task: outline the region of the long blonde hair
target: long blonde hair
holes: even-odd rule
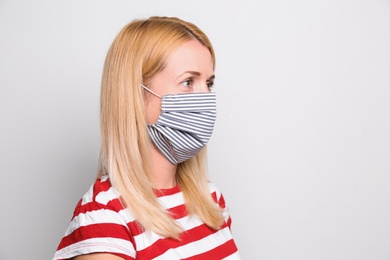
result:
[[[144,20],[134,20],[123,28],[116,37],[109,50],[105,61],[102,79],[101,98],[101,138],[102,140],[98,178],[108,173],[112,186],[120,192],[123,204],[130,209],[136,219],[143,229],[151,231],[166,237],[178,238],[182,230],[174,220],[160,205],[155,196],[151,182],[150,140],[147,131],[147,124],[145,120],[144,97],[141,84],[145,84],[157,73],[163,70],[169,55],[182,44],[192,39],[196,39],[210,50],[214,68],[215,66],[215,54],[208,37],[195,25],[177,18],[169,17],[151,17]],[[208,186],[206,163],[206,147],[197,156],[177,165],[177,179],[184,196],[188,213],[198,215],[206,225],[217,230],[223,222],[221,210],[211,198]]]

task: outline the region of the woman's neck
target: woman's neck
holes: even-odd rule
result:
[[[177,185],[176,176],[177,165],[172,163],[161,154],[153,144],[152,145],[151,153],[152,159],[152,175],[150,181],[154,184],[154,188],[159,189],[166,189],[171,188]]]

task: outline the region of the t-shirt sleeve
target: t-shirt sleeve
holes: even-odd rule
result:
[[[117,255],[125,259],[135,259],[135,251],[133,243],[133,238],[127,224],[124,214],[124,210],[120,211],[115,210],[106,205],[93,201],[84,204],[81,199],[76,208],[72,219],[65,234],[60,243],[53,259],[68,259],[80,255],[94,253],[109,253]]]

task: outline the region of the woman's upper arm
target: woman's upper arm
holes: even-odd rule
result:
[[[112,254],[106,253],[93,253],[91,254],[87,254],[78,256],[72,259],[75,260],[124,260],[124,258]]]

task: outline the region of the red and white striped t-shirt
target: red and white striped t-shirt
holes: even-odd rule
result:
[[[178,259],[241,259],[230,230],[231,219],[228,213],[223,196],[211,182],[209,186],[212,197],[224,210],[225,224],[218,230],[214,230],[206,226],[199,217],[186,215],[183,195],[178,185],[171,189],[166,189],[158,195],[158,199],[162,206],[171,213],[176,220],[185,230],[181,235],[180,241],[160,236],[153,232],[141,230],[129,209],[124,208],[119,200],[119,192],[112,187],[107,176],[96,181],[76,206],[73,217],[67,230],[60,243],[53,259],[66,259],[84,254],[100,252],[111,253],[127,259],[167,259],[171,260]]]

